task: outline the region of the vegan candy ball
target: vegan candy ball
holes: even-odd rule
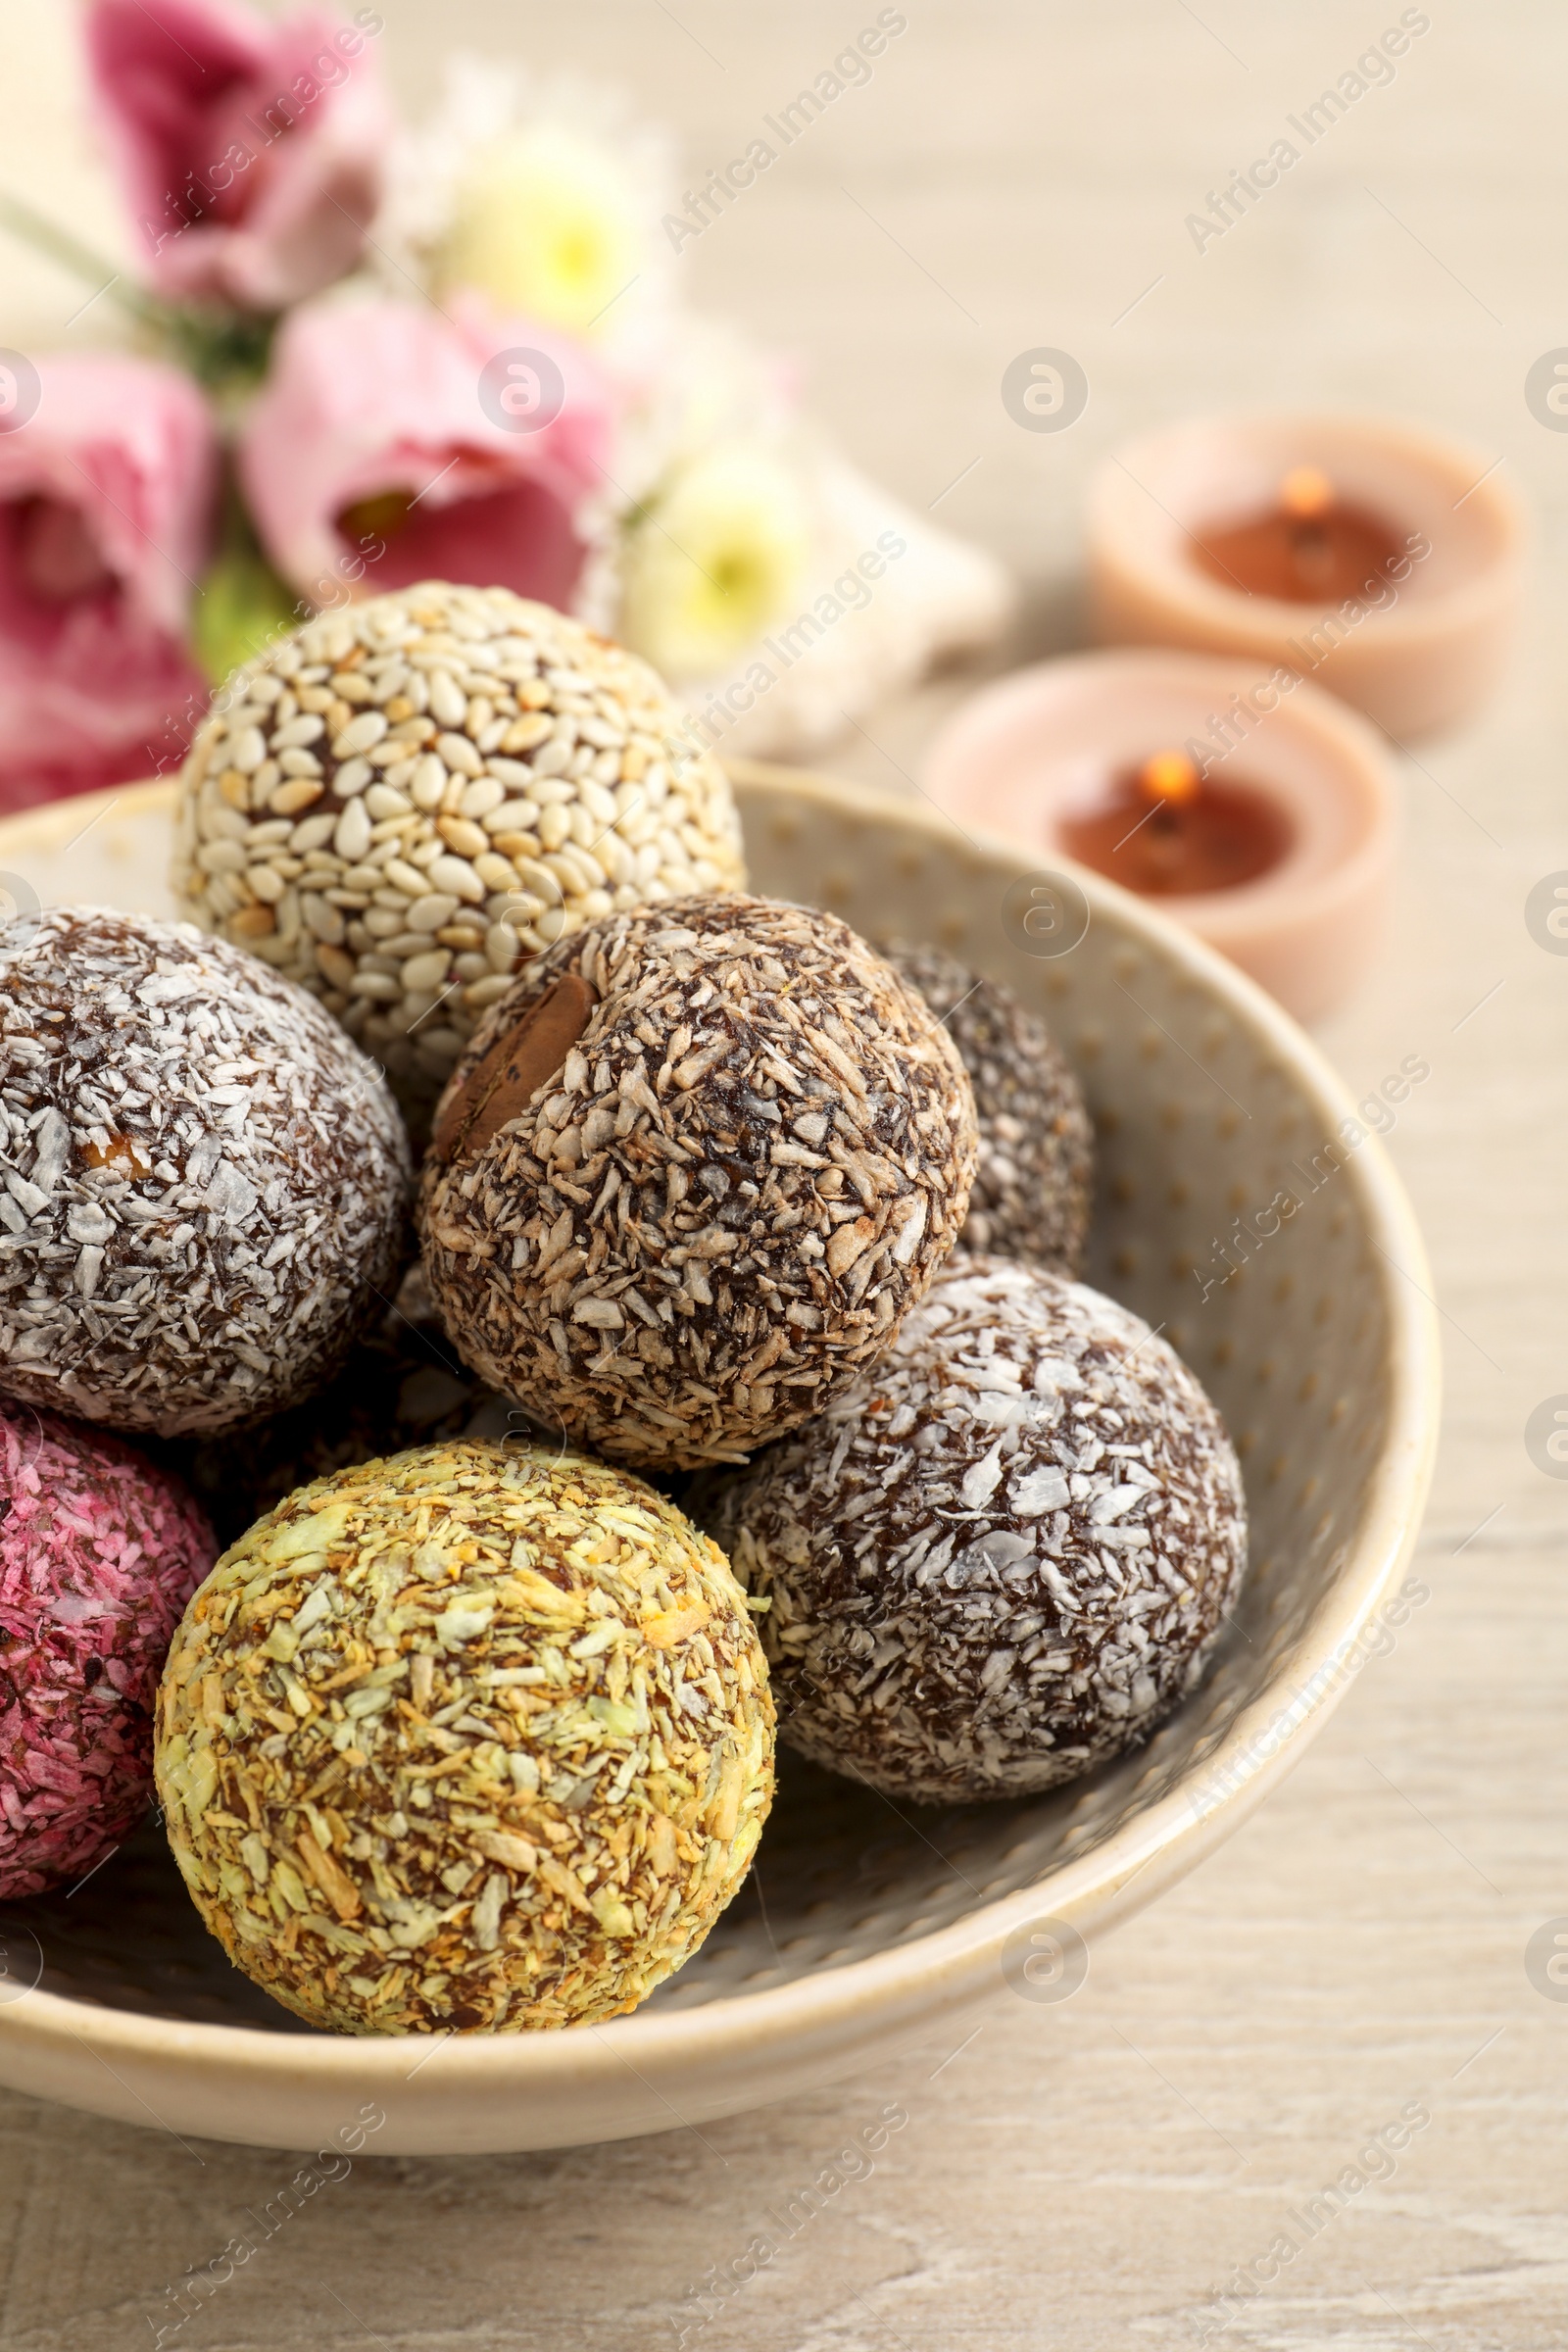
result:
[[[771,1603],[762,1623],[785,1740],[807,1754],[897,1797],[946,1801],[1020,1795],[1071,1779],[1142,1740],[1196,1684],[1245,1572],[1248,1531],[1239,1466],[1218,1416],[1191,1372],[1137,1316],[1089,1289],[1021,1263],[963,1255],[952,1261],[884,1362],[817,1419],[724,1485],[708,1516],[743,1583]]]
[[[426,583],[317,617],[236,674],[185,761],[175,887],[193,916],[316,993],[384,1066],[415,1123],[421,1124],[465,1045],[520,957],[621,907],[743,883],[739,825],[726,777],[647,664],[570,618],[507,591]]]
[[[89,908],[66,908],[0,928],[0,1393],[127,1431],[169,1436],[240,1424],[304,1398],[329,1377],[394,1275],[405,1241],[412,1173],[404,1124],[380,1075],[314,1000],[232,948],[185,926]]]
[[[1081,1264],[1090,1219],[1093,1132],[1078,1081],[1044,1025],[1009,989],[968,969],[937,949],[895,943],[882,950],[904,979],[921,995],[952,1036],[975,1090],[980,1157],[959,1247],[975,1251],[1025,1257],[1071,1276]]]
[[[341,2032],[515,2031],[608,2018],[633,2007],[694,1952],[745,1876],[772,1797],[773,1717],[764,1664],[744,1598],[718,1549],[640,1481],[598,1462],[509,1446],[463,1444],[422,1448],[337,1474],[293,1495],[225,1555],[189,1606],[172,1648],[158,1702],[157,1773],[174,1854],[204,1920],[236,1964],[299,2016]]]
[[[152,1790],[152,1707],[168,1642],[188,1597],[212,1564],[216,1547],[204,1516],[177,1482],[112,1438],[20,1406],[0,1407],[0,1899],[16,1899],[87,1875],[138,1820]]]
[[[951,1039],[888,964],[833,915],[756,898],[701,899],[613,917],[542,956],[492,1010],[444,1096],[422,1186],[421,1242],[432,1293],[456,1346],[488,1382],[598,1451],[648,1465],[732,1460],[814,1412],[886,1347],[951,1249],[965,1212],[976,1151],[972,1094]]]

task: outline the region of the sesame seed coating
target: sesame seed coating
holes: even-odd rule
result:
[[[382,1078],[318,1003],[234,949],[182,925],[91,908],[63,908],[0,928],[0,1392],[122,1429],[170,1436],[241,1424],[307,1396],[334,1371],[397,1265],[404,1243],[412,1177],[407,1132]]]
[[[87,1874],[122,1838],[144,1810],[152,1789],[152,1710],[163,1656],[183,1606],[212,1563],[217,1545],[201,1512],[178,1483],[113,1438],[15,1405],[0,1409],[0,1899],[17,1899]]]
[[[980,1143],[978,1167],[959,1246],[967,1250],[1029,1258],[1069,1276],[1079,1269],[1087,1240],[1092,1187],[1093,1130],[1078,1081],[1045,1026],[1009,989],[967,968],[936,948],[894,942],[881,950],[908,984],[918,991],[951,1033],[974,1087]]]
[[[564,615],[507,591],[426,583],[318,616],[233,675],[184,763],[174,883],[191,915],[312,990],[384,1066],[416,1133],[485,1007],[503,994],[516,961],[620,907],[736,886],[744,880],[738,820],[726,777],[648,664]]]
[[[811,1414],[884,1349],[951,1249],[966,1205],[976,1151],[971,1092],[952,1041],[887,964],[836,917],[794,906],[731,896],[620,914],[542,956],[492,1011],[455,1075],[436,1124],[453,1151],[426,1163],[420,1205],[421,1242],[432,1293],[456,1346],[488,1382],[601,1452],[653,1466],[733,1460]],[[573,992],[582,1027],[556,1072],[483,1096],[530,1010]]]
[[[174,1854],[203,1919],[235,1963],[297,2015],[341,2032],[518,2031],[603,2019],[631,2009],[694,1952],[746,1874],[772,1797],[773,1715],[764,1664],[744,1598],[717,1547],[641,1482],[605,1464],[529,1448],[469,1443],[422,1448],[337,1474],[293,1495],[224,1555],[186,1610],[168,1658],[158,1702],[156,1770]]]
[[[1219,1418],[1191,1372],[1136,1315],[1085,1287],[1022,1263],[957,1254],[906,1325],[892,1353],[815,1422],[720,1486],[705,1515],[750,1592],[771,1602],[762,1624],[784,1737],[791,1745],[894,1796],[942,1801],[1021,1795],[1073,1778],[1140,1741],[1195,1686],[1245,1573],[1248,1529],[1239,1467]]]

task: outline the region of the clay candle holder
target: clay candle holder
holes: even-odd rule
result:
[[[1521,510],[1490,455],[1414,425],[1369,417],[1278,414],[1191,419],[1129,444],[1107,461],[1090,485],[1088,536],[1092,634],[1100,644],[1166,646],[1231,655],[1267,669],[1285,665],[1362,710],[1396,739],[1430,734],[1471,717],[1496,684],[1515,630],[1525,535]]]
[[[1395,839],[1395,782],[1381,738],[1352,710],[1282,666],[1273,672],[1180,653],[1096,653],[1021,670],[984,690],[958,711],[933,743],[922,780],[927,791],[962,826],[1003,832],[1029,846],[1044,870],[1078,861],[1121,883],[1190,926],[1263,985],[1299,1020],[1320,1019],[1349,996],[1376,956],[1385,931]]]

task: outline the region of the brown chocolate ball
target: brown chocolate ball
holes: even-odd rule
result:
[[[1247,1520],[1239,1466],[1218,1415],[1191,1372],[1136,1315],[1091,1290],[1021,1262],[956,1255],[885,1358],[804,1428],[708,1495],[702,1513],[753,1595],[770,1602],[760,1622],[785,1740],[806,1754],[896,1797],[944,1801],[1023,1795],[1073,1778],[1141,1741],[1196,1685],[1246,1571]]]
[[[1093,1176],[1093,1130],[1078,1080],[1042,1021],[1008,989],[930,947],[894,941],[881,950],[905,979],[921,994],[952,1036],[974,1087],[979,1136],[979,1161],[960,1246],[967,1250],[1029,1258],[1068,1275],[1078,1272],[1087,1240]]]
[[[953,1042],[890,966],[833,915],[738,895],[698,899],[613,916],[542,956],[485,1020],[442,1100],[421,1194],[421,1241],[432,1293],[454,1343],[485,1380],[602,1453],[650,1466],[731,1461],[816,1412],[885,1348],[952,1248],[965,1212],[977,1147],[971,1091]]]

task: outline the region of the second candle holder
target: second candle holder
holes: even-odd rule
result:
[[[1470,717],[1494,688],[1513,640],[1525,533],[1521,509],[1488,454],[1426,428],[1380,417],[1282,413],[1192,418],[1130,443],[1105,462],[1091,484],[1087,525],[1092,634],[1101,645],[1176,647],[1289,667],[1362,710],[1394,738],[1434,733]]]
[[[1382,948],[1396,843],[1396,784],[1382,740],[1353,710],[1289,673],[1162,652],[1097,653],[1023,669],[982,690],[945,725],[930,749],[922,780],[932,799],[959,822],[1004,832],[1036,851],[1044,867],[1071,858],[1151,899],[1257,979],[1299,1020],[1319,1019],[1347,1000]]]

